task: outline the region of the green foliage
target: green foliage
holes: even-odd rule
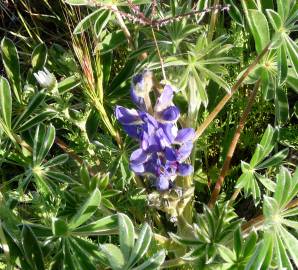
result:
[[[145,0],[126,1],[120,0],[44,0],[38,1],[13,0],[0,2],[1,29],[0,102],[0,269],[50,269],[114,269],[118,270],[181,269],[294,269],[298,268],[297,211],[298,180],[297,155],[298,144],[297,139],[298,48],[295,34],[297,30],[298,6],[295,0],[188,1],[178,0],[155,1]],[[178,176],[170,190],[162,192],[157,191],[150,176],[136,176],[130,167],[130,155],[136,148],[137,142],[127,137],[116,120],[114,110],[116,105],[134,108],[130,96],[133,76],[149,69],[153,74],[151,99],[152,105],[158,99],[165,84],[169,84],[176,90],[173,102],[180,110],[179,128],[198,128],[191,157],[186,161],[194,166],[194,174],[188,177]],[[211,193],[219,188],[223,191],[214,204],[208,203]],[[251,91],[256,84],[261,89],[252,100]],[[231,156],[233,137],[240,140]],[[248,118],[241,124],[244,111],[248,113]],[[245,125],[242,132],[234,133],[241,125]],[[221,168],[229,158],[230,166]],[[224,5],[215,7],[216,2]]]
[[[276,130],[270,126],[268,126],[261,140],[260,144],[258,144],[249,164],[243,161],[241,162],[242,174],[238,180],[235,188],[244,188],[246,195],[252,195],[255,200],[259,200],[261,194],[259,186],[258,181],[268,190],[274,192],[275,190],[275,183],[268,178],[267,176],[261,175],[258,171],[271,168],[280,164],[287,157],[288,153],[288,149],[284,149],[278,152],[269,158],[266,159],[273,149],[276,143],[277,139],[277,130]]]

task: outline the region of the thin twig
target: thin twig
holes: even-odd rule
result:
[[[195,140],[197,140],[202,134],[209,125],[215,118],[229,100],[238,89],[241,85],[245,79],[255,67],[263,56],[267,53],[271,44],[271,41],[262,51],[256,58],[253,63],[251,63],[247,69],[233,86],[230,93],[226,94],[224,97],[218,104],[215,108],[207,117],[201,125],[197,128]]]
[[[155,45],[158,55],[160,62],[162,72],[164,80],[166,81],[166,76],[164,68],[163,60],[161,56],[161,55],[157,42],[154,30],[152,29],[154,28],[151,28],[152,32]]]
[[[237,128],[228,150],[227,155],[220,173],[210,198],[209,207],[213,207],[216,201],[219,194],[226,175],[229,169],[232,158],[234,153],[241,134],[241,133],[248,118],[248,116],[252,108],[258,90],[260,85],[260,78],[255,85],[254,89],[249,98],[248,103],[240,119],[239,124]]]

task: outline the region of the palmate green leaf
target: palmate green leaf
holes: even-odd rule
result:
[[[40,165],[48,153],[54,142],[56,133],[55,128],[51,125],[47,128],[43,125],[39,125],[36,130],[34,139],[33,150],[33,165]]]
[[[127,40],[124,34],[121,30],[116,30],[118,31],[114,31],[105,36],[105,37],[101,43],[100,44],[100,52],[103,54],[107,53],[113,50],[119,46],[127,42]]]
[[[275,112],[277,120],[280,125],[284,124],[288,119],[289,117],[289,106],[286,92],[285,91],[282,87],[278,87],[276,88],[275,97]]]
[[[273,10],[269,9],[267,9],[266,12],[271,24],[276,32],[278,32],[283,25],[283,22],[281,18],[278,13]]]
[[[102,32],[106,26],[109,21],[111,17],[111,11],[105,10],[101,13],[96,20],[94,26],[94,30],[98,38],[100,37]]]
[[[289,14],[290,8],[293,2],[294,4],[294,1],[290,0],[282,1],[284,0],[277,0],[277,8],[278,12],[281,17],[283,21],[285,21]]]
[[[12,100],[10,86],[8,82],[4,77],[0,76],[0,115],[8,129],[11,129],[12,107]]]
[[[298,45],[289,37],[287,35],[285,40],[288,54],[288,56],[289,58],[296,76],[298,76]]]
[[[90,14],[85,17],[84,18],[84,19],[80,21],[73,31],[73,34],[80,34],[87,30],[89,28],[94,26],[94,24],[98,18],[103,15],[106,11],[102,9],[97,9]]]
[[[30,227],[26,225],[23,225],[22,234],[22,243],[24,250],[25,256],[27,260],[30,264],[32,268],[32,269],[41,270],[45,269],[43,258],[43,256],[40,245],[39,244],[36,237]]]
[[[80,235],[84,235],[101,234],[99,233],[104,234],[106,231],[109,235],[111,230],[116,230],[118,227],[118,216],[116,215],[111,215],[90,223],[86,225],[81,226],[74,229],[73,230],[72,232]]]
[[[265,16],[261,11],[252,9],[248,9],[248,20],[250,28],[255,40],[256,48],[257,53],[261,53],[261,52],[266,46],[269,43],[270,39],[269,28],[267,20]]]
[[[257,169],[262,169],[279,165],[288,155],[289,149],[287,148],[285,148],[274,155],[268,159],[267,159],[260,164],[255,167]]]
[[[118,216],[119,237],[120,244],[120,248],[126,261],[129,260],[130,255],[134,245],[134,240],[135,236],[134,227],[131,221],[126,215],[119,213]]]
[[[277,61],[278,67],[277,65],[278,75],[279,85],[282,85],[286,80],[288,71],[287,54],[287,49],[285,44],[283,44],[279,47],[277,55]]]
[[[63,94],[72,89],[80,85],[81,83],[81,82],[77,75],[73,75],[64,79],[59,82],[58,83],[58,89],[60,94]]]
[[[68,154],[62,154],[57,156],[56,156],[53,158],[47,161],[44,165],[44,167],[50,168],[51,167],[58,166],[64,164],[68,159],[69,158]]]
[[[99,190],[95,189],[88,199],[86,201],[72,218],[69,223],[69,230],[73,230],[78,227],[90,218],[98,208],[100,204],[101,200],[101,194]]]
[[[293,269],[293,265],[292,267],[290,260],[287,255],[286,249],[283,243],[279,234],[275,235],[275,240],[276,258],[277,264],[279,269],[283,269],[284,266],[286,270],[287,269],[291,270]]]
[[[52,118],[56,115],[56,111],[51,110],[47,110],[38,114],[37,114],[15,128],[15,131],[19,132],[23,132],[29,129],[42,123],[46,120],[50,120]]]
[[[77,256],[73,256],[71,252],[71,246],[68,238],[63,238],[62,242],[63,252],[63,269],[69,270],[74,269],[80,269],[80,266],[77,259]]]
[[[125,263],[126,261],[124,256],[120,249],[116,246],[112,244],[102,244],[104,245],[100,245],[100,247],[102,251],[106,256],[109,261],[110,265],[113,270],[123,270],[125,265]]]
[[[47,48],[45,44],[43,43],[39,43],[34,49],[31,56],[31,63],[34,71],[37,71],[43,69],[44,65],[46,64],[47,58]]]
[[[287,85],[289,85],[298,95],[298,77],[296,76],[294,71],[293,68],[289,68],[288,72],[287,81]]]
[[[13,42],[9,39],[5,37],[4,37],[1,42],[1,49],[2,59],[5,69],[8,78],[11,83],[12,88],[17,101],[20,103],[21,101],[21,92],[22,88],[21,83],[21,78],[20,71],[19,58],[17,50]]]
[[[72,251],[73,254],[77,259],[79,266],[78,270],[79,269],[86,270],[95,270],[97,269],[95,264],[92,261],[93,258],[91,257],[90,256],[78,243],[71,238],[68,238],[69,240],[70,247]]]
[[[152,270],[159,269],[159,268],[164,261],[166,256],[166,254],[164,250],[162,250],[158,252],[151,257],[142,264],[137,267],[136,267],[131,270]]]
[[[127,269],[129,269],[129,267],[135,264],[141,259],[143,258],[143,257],[146,253],[150,245],[152,237],[152,232],[150,226],[146,223],[145,223],[142,228],[141,231],[138,236],[138,239],[135,244],[133,248],[128,262],[126,266]]]
[[[52,218],[52,229],[53,235],[58,236],[62,236],[66,235],[68,231],[68,228],[67,224],[64,220],[57,218]]]
[[[46,95],[44,89],[33,96],[29,103],[26,107],[22,114],[18,117],[13,126],[16,130],[20,123],[22,124],[19,126],[23,126],[24,124],[23,122],[29,119],[26,119],[33,114],[39,107],[43,102],[45,99]]]
[[[238,24],[243,27],[244,23],[243,17],[236,4],[234,0],[226,0],[223,2],[230,5],[229,11],[228,12],[231,18]]]
[[[269,190],[273,192],[275,191],[276,185],[275,183],[268,178],[260,174],[255,172],[254,174],[257,179],[261,182],[261,184]]]
[[[266,233],[263,238],[263,239],[259,244],[254,255],[253,255],[251,259],[245,268],[245,270],[268,269],[270,269],[269,268],[273,253],[273,241],[274,243],[273,235],[269,233]]]

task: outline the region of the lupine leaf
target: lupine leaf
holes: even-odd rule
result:
[[[31,59],[31,63],[33,68],[33,70],[37,71],[43,69],[44,66],[47,60],[47,48],[45,44],[43,43],[41,43],[35,47],[32,53]]]
[[[250,28],[254,37],[255,42],[256,46],[256,50],[259,54],[260,53],[270,41],[269,29],[267,20],[264,14],[260,11],[252,9],[248,9],[248,16]]]
[[[43,255],[39,244],[36,237],[29,226],[25,225],[23,225],[22,234],[22,244],[24,248],[24,251],[26,258],[30,263],[33,269],[40,270],[45,269],[43,258]]]
[[[12,100],[10,87],[8,82],[5,78],[0,76],[0,107],[1,117],[3,120],[8,129],[11,129],[12,108]]]
[[[159,266],[164,262],[166,255],[164,250],[162,250],[155,254],[147,260],[144,263],[137,267],[133,268],[133,270],[152,270],[159,269]]]
[[[120,246],[121,251],[124,256],[126,261],[129,260],[130,255],[134,245],[134,238],[135,236],[134,227],[131,221],[126,215],[119,213],[118,215],[118,219]]]
[[[69,224],[69,228],[72,230],[76,228],[82,224],[90,218],[98,208],[101,201],[101,194],[99,190],[97,189],[95,189],[88,199],[86,201],[80,208],[70,221]]]
[[[2,57],[7,76],[10,82],[15,96],[18,102],[21,102],[21,78],[20,71],[19,58],[17,50],[13,42],[9,39],[5,37],[5,38],[2,39],[1,43]]]
[[[125,265],[125,263],[126,261],[124,256],[120,249],[116,246],[112,244],[105,244],[100,246],[101,249],[106,256],[109,261],[110,265],[113,270],[123,270]]]
[[[146,253],[150,245],[152,236],[152,232],[150,227],[147,223],[145,224],[144,224],[141,231],[138,236],[138,239],[135,244],[133,248],[128,262],[128,266],[132,265],[138,262]]]

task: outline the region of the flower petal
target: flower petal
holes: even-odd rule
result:
[[[124,107],[120,106],[116,106],[115,112],[116,116],[116,117],[121,124],[126,125],[135,125],[143,123],[139,116],[138,112],[134,109],[128,109]]]
[[[132,164],[139,165],[137,164],[142,164],[147,160],[148,156],[147,153],[142,149],[140,148],[136,150],[132,152],[132,153],[130,157],[130,163]]]
[[[167,139],[170,145],[171,144],[173,143],[175,138],[177,135],[178,129],[176,125],[171,123],[164,123],[166,124],[161,124],[159,125],[162,129],[164,133],[164,134]]]
[[[176,122],[180,116],[180,112],[178,108],[175,106],[170,106],[164,110],[158,115],[161,121],[166,122]]]
[[[162,111],[167,108],[167,107],[171,105],[173,97],[173,90],[171,86],[167,85],[166,85],[161,95],[160,96],[157,100],[155,107],[155,111],[158,112]]]
[[[179,150],[177,152],[177,159],[179,162],[183,162],[184,161],[188,158],[191,153],[193,147],[193,143],[192,142],[188,142],[184,144],[179,148]]]
[[[189,175],[193,173],[193,168],[190,164],[182,163],[183,164],[179,164],[178,167],[178,171],[179,175],[184,176],[185,176]]]
[[[169,161],[176,161],[176,154],[175,150],[169,147],[166,147],[164,152],[165,154],[165,158]]]
[[[137,174],[143,174],[145,172],[144,165],[142,164],[134,164],[130,163],[130,167],[132,171],[133,171]]]
[[[175,142],[180,143],[180,144],[184,143],[188,141],[192,141],[193,140],[195,136],[195,132],[193,128],[184,128],[180,130],[179,130],[176,139],[175,137]]]
[[[146,106],[145,103],[144,98],[137,95],[136,92],[135,88],[132,86],[130,90],[130,95],[132,100],[140,110],[146,110]]]
[[[161,176],[156,179],[156,186],[157,190],[161,191],[165,191],[169,189],[170,185],[170,183],[168,178],[163,176],[162,174]]]
[[[142,127],[139,125],[123,125],[123,128],[128,135],[133,138],[140,139],[142,135]]]

